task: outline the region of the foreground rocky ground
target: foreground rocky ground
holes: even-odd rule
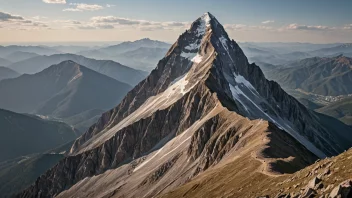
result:
[[[252,169],[253,167],[257,167],[256,163],[260,163],[253,161],[248,164],[230,164],[219,169],[215,169],[205,176],[199,177],[187,184],[169,193],[162,196],[165,197],[247,197],[304,198],[310,197],[333,198],[341,197],[342,198],[348,198],[352,197],[352,148],[338,156],[321,160],[306,168],[293,174],[275,175],[264,174]]]

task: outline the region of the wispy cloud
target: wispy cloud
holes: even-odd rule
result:
[[[67,8],[62,11],[65,11],[94,11],[104,9],[104,7],[100,5],[94,4],[75,3],[70,3],[71,6],[76,6],[73,8]]]
[[[114,27],[118,26],[129,27],[133,27],[138,29],[142,31],[164,30],[186,29],[190,22],[176,22],[172,21],[166,22],[161,22],[142,20],[125,18],[113,16],[97,16],[90,19],[91,23],[96,24],[109,24]]]
[[[125,25],[130,25],[141,24],[142,22],[142,20],[137,20],[125,18],[118,17],[112,16],[99,16],[91,18],[91,21],[95,23],[113,23]]]
[[[168,30],[183,30],[188,29],[192,22],[182,22],[168,21],[162,22],[143,20],[127,18],[120,17],[114,16],[97,16],[90,19],[90,27],[93,24],[109,24],[115,27],[125,28],[130,27],[135,28],[142,31]],[[269,26],[261,25],[255,26],[251,25],[239,24],[227,24],[223,26],[229,31],[242,30],[253,30],[257,29],[266,30],[273,30],[274,28]]]
[[[76,12],[80,12],[84,11],[76,8],[65,8],[67,9],[63,9],[63,11],[67,11]]]
[[[302,25],[295,23],[293,24],[291,24],[286,27],[286,29],[291,30],[319,30],[317,31],[325,30],[329,30],[334,29],[334,28],[326,26],[319,25],[315,26],[306,25]]]
[[[115,7],[117,5],[107,4],[106,5],[107,8]]]
[[[33,16],[35,17],[31,17],[36,20],[47,19],[49,17],[39,16]]]
[[[244,29],[249,26],[242,24],[225,24],[224,27],[225,29],[230,30],[239,30]]]
[[[263,21],[262,24],[266,24],[275,23],[275,21],[273,20],[266,20],[268,21]]]
[[[346,30],[352,30],[352,24],[348,24],[344,26],[343,29]]]
[[[0,12],[0,20],[1,28],[14,29],[33,29],[44,28],[48,27],[48,25],[44,23],[39,21],[35,21],[28,19],[25,18],[21,16],[17,15],[9,14],[11,13]]]
[[[258,30],[273,30],[275,29],[269,26],[259,25],[257,26],[253,25],[237,24],[225,24],[224,27],[227,31],[241,31]]]
[[[55,23],[68,24],[83,24],[79,21],[75,20],[55,20],[51,22]]]
[[[66,4],[66,0],[41,0],[45,3],[54,4]]]
[[[24,20],[24,18],[20,16],[16,15],[13,15],[8,13],[0,12],[0,21],[5,21],[20,20]]]
[[[105,24],[90,24],[86,25],[81,25],[77,26],[77,29],[88,30],[103,29],[114,29],[114,26],[113,25]]]

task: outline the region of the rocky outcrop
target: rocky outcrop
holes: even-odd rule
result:
[[[340,197],[343,198],[348,198],[352,197],[352,180],[346,180],[334,188],[330,194],[329,197],[334,198]]]

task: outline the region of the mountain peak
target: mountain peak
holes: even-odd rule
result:
[[[221,24],[209,13],[205,13],[195,21],[187,31],[183,33],[156,67],[145,80],[141,82],[128,93],[118,106],[103,114],[97,123],[93,126],[73,144],[68,157],[38,180],[20,196],[35,197],[39,195],[45,197],[70,197],[78,193],[84,196],[104,197],[110,192],[115,198],[127,195],[131,197],[153,197],[169,192],[215,165],[250,164],[260,164],[252,170],[267,171],[275,170],[285,173],[289,166],[292,172],[298,170],[303,166],[313,163],[317,157],[323,158],[340,152],[352,145],[352,137],[341,134],[349,131],[350,127],[339,125],[338,131],[331,128],[320,115],[310,111],[283,90],[277,83],[267,80],[258,66],[249,63],[243,52],[236,42],[230,39]],[[262,164],[255,162],[258,160],[266,162]],[[86,178],[83,187],[81,181]],[[94,194],[85,194],[88,190]],[[121,185],[116,185],[118,181]]]

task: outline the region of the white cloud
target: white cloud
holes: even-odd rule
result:
[[[125,18],[110,16],[99,16],[91,18],[91,22],[92,21],[96,23],[115,23],[125,25],[132,25],[141,24],[142,22],[141,20],[137,20]]]
[[[98,29],[94,26],[90,25],[82,25],[77,27],[79,28],[77,29],[89,30]]]
[[[263,21],[262,24],[268,24],[276,22],[273,20],[266,20],[268,21]]]
[[[115,7],[117,5],[107,4],[106,5],[107,8]]]
[[[317,26],[301,25],[300,25],[296,23],[292,24],[291,24],[286,27],[286,29],[291,30],[329,30],[334,29],[334,28],[326,26],[319,25]]]
[[[35,17],[31,17],[36,20],[47,19],[49,17],[39,16],[33,16]]]
[[[91,4],[77,3],[70,3],[71,6],[75,6],[75,8],[67,8],[62,11],[94,11],[104,9],[104,7],[100,5],[95,4]]]
[[[225,24],[224,27],[225,29],[230,30],[241,30],[246,28],[249,26],[242,24]]]
[[[38,21],[39,20],[32,21],[34,20],[30,20],[18,15],[14,15],[9,13],[0,12],[0,20],[1,28],[12,29],[22,29],[20,30],[34,29],[47,28],[48,26],[46,23]]]
[[[41,0],[45,3],[54,4],[66,4],[66,0]]]
[[[75,12],[79,12],[84,11],[76,8],[65,8],[67,9],[63,9],[63,11],[68,11]]]
[[[90,21],[94,24],[109,24],[114,27],[126,28],[131,27],[143,31],[165,30],[182,30],[187,29],[187,27],[192,23],[188,22],[176,22],[172,21],[166,22],[161,22],[142,20],[125,18],[113,16],[95,16],[97,17],[92,17]],[[112,28],[109,26],[105,26],[110,28]]]
[[[55,23],[70,24],[81,24],[81,22],[80,21],[72,20],[56,20],[51,22]]]
[[[344,26],[343,29],[346,30],[352,30],[352,24],[348,24]]]
[[[76,28],[86,30],[103,29],[114,29],[114,26],[109,24],[88,24],[86,25],[80,25]]]

